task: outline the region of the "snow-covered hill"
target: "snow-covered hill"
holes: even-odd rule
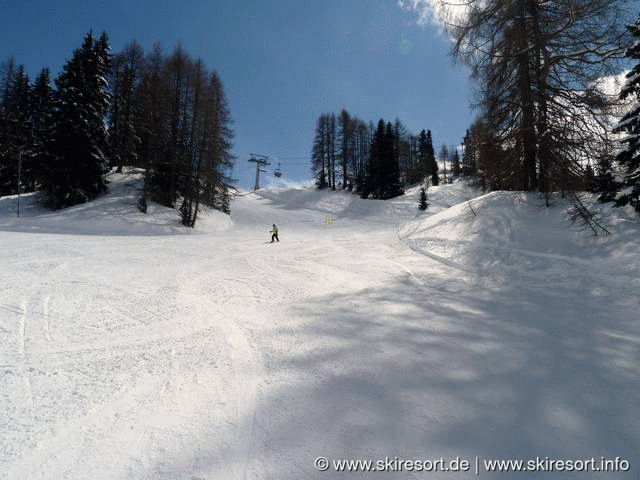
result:
[[[595,240],[584,227],[571,222],[561,197],[548,209],[536,195],[494,193],[483,196],[461,183],[429,189],[429,211],[417,213],[417,190],[392,201],[364,201],[350,194],[302,189],[269,189],[236,198],[231,217],[208,211],[196,232],[178,227],[176,213],[154,205],[147,217],[136,211],[135,176],[112,177],[111,193],[90,204],[54,213],[39,209],[33,196],[23,196],[23,216],[15,218],[16,197],[0,199],[0,330],[0,479],[127,479],[470,478],[478,467],[479,478],[516,478],[522,474],[488,472],[483,462],[493,460],[549,460],[593,461],[598,468],[602,458],[629,462],[628,472],[529,472],[531,478],[637,478],[640,471],[640,226],[631,212],[593,205],[614,235]],[[333,465],[321,472],[314,465],[316,458],[389,461],[387,471],[403,461],[468,460],[470,471],[337,472]],[[272,222],[280,227],[280,244],[267,243]]]
[[[19,205],[17,196],[0,197],[0,231],[11,231],[89,235],[141,235],[146,236],[155,235],[184,234],[190,232],[179,225],[177,211],[149,202],[148,215],[141,213],[138,208],[139,197],[142,186],[142,175],[134,170],[127,170],[124,174],[111,173],[107,177],[109,193],[92,202],[53,212],[42,207],[43,201],[42,195],[38,193],[21,196]],[[226,229],[230,224],[226,215],[211,210],[204,218],[205,229]],[[17,216],[19,206],[20,218]]]

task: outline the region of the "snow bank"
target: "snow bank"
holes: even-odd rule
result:
[[[434,215],[408,223],[399,232],[400,236],[413,246],[444,257],[476,265],[486,259],[502,258],[506,262],[505,252],[521,253],[530,257],[548,258],[571,257],[584,260],[604,256],[615,255],[613,251],[619,250],[638,229],[638,223],[629,209],[614,209],[609,205],[598,204],[592,196],[586,196],[588,207],[613,231],[613,236],[607,239],[594,239],[589,229],[579,221],[573,221],[571,217],[571,206],[568,201],[557,195],[552,198],[552,207],[546,207],[545,202],[539,195],[514,192],[493,192],[474,199],[470,199]],[[517,268],[522,259],[510,259]]]
[[[142,183],[142,176],[126,169],[122,174],[113,173],[108,176],[108,192],[91,202],[56,211],[52,211],[43,207],[44,197],[39,192],[20,196],[20,217],[17,218],[18,196],[0,197],[0,231],[88,235],[140,235],[145,236],[183,234],[193,233],[193,230],[182,227],[177,211],[149,201],[147,215],[139,211],[138,204]],[[225,229],[231,226],[229,217],[217,211],[203,208],[199,215],[199,224],[195,231],[199,232]]]

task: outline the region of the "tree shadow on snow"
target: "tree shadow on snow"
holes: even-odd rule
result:
[[[532,290],[509,277],[485,290],[462,280],[440,284],[437,277],[420,281],[408,274],[395,277],[387,286],[336,296],[315,298],[285,309],[282,324],[275,335],[255,340],[277,355],[264,358],[269,385],[258,398],[248,472],[263,478],[354,478],[352,474],[316,471],[314,458],[379,460],[387,457],[411,460],[465,459],[471,462],[495,459],[535,459],[582,460],[620,457],[630,462],[631,471],[612,474],[617,478],[636,478],[639,470],[640,378],[639,355],[640,329],[632,307],[611,311],[613,298],[566,298],[577,291],[554,288]],[[606,478],[591,472],[539,472],[531,477]],[[424,478],[426,472],[370,473],[361,478]],[[463,478],[459,472],[430,472],[436,478]],[[509,474],[493,474],[480,470],[481,478],[508,478]],[[205,457],[185,459],[186,464],[203,464]],[[586,292],[593,288],[588,282],[582,288]],[[247,459],[236,451],[239,463]]]

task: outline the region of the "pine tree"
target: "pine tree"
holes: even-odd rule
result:
[[[315,136],[312,153],[312,172],[316,180],[316,188],[323,189],[329,185],[327,172],[328,170],[328,146],[326,141],[328,128],[327,115],[323,114],[317,120]]]
[[[330,185],[332,190],[336,190],[336,146],[336,136],[337,138],[336,129],[336,116],[333,112],[329,118],[328,139],[328,145],[330,176],[329,174]]]
[[[449,151],[447,146],[443,144],[440,151],[440,161],[442,162],[443,166],[444,183],[450,183],[451,179],[451,174],[450,169],[447,168],[447,162],[449,161],[450,155]],[[449,173],[449,177],[447,177],[447,173]]]
[[[419,206],[419,210],[424,211],[428,208],[428,199],[426,189],[423,185],[420,190]]]
[[[200,139],[202,147],[203,163],[203,187],[205,195],[205,204],[226,213],[230,213],[230,196],[229,191],[231,184],[231,179],[228,172],[232,169],[235,157],[231,154],[232,142],[234,135],[232,128],[232,119],[220,77],[215,70],[210,76],[210,81],[205,93],[206,110],[203,116],[204,120],[204,130]]]
[[[132,42],[126,46],[124,51],[115,56],[110,73],[110,82],[112,86],[112,99],[109,111],[110,164],[120,171],[124,165],[139,166],[140,122],[140,104],[137,100],[136,95],[140,81],[143,57],[142,47],[136,42]]]
[[[2,183],[2,179],[4,176],[3,170],[7,168],[10,162],[9,155],[9,148],[10,144],[8,128],[10,111],[9,107],[11,96],[12,88],[15,78],[16,65],[14,59],[11,58],[7,61],[2,63],[0,70],[1,77],[0,78],[0,186]]]
[[[202,187],[204,183],[204,160],[205,144],[209,127],[207,120],[209,116],[205,99],[205,84],[207,80],[202,60],[198,60],[190,65],[188,82],[190,86],[189,106],[186,112],[190,118],[189,124],[184,136],[186,162],[180,175],[182,179],[180,190],[183,198],[182,205],[180,209],[183,225],[194,228],[197,218],[199,207],[202,197]]]
[[[393,125],[389,122],[386,128],[384,149],[382,161],[382,181],[380,198],[384,199],[388,199],[396,197],[404,193],[401,186],[400,177],[400,169],[398,149],[397,146],[399,142]]]
[[[140,116],[140,128],[139,161],[145,172],[144,184],[139,203],[139,208],[143,213],[147,213],[148,201],[152,199],[157,201],[165,195],[168,187],[164,187],[163,175],[164,171],[164,159],[169,148],[169,140],[170,134],[167,120],[169,108],[169,88],[164,75],[166,71],[164,55],[160,43],[156,42],[143,63],[143,69],[141,81],[138,87],[136,97],[138,101],[137,109]]]
[[[423,130],[420,135],[419,142],[419,150],[421,161],[423,175],[425,179],[431,176],[431,181],[432,185],[437,186],[439,183],[439,177],[438,172],[439,168],[436,160],[431,131],[429,130],[425,131]]]
[[[372,139],[369,151],[369,156],[364,177],[364,181],[360,187],[360,193],[361,197],[367,199],[370,195],[374,198],[379,198],[380,192],[380,187],[382,184],[382,170],[385,140],[385,124],[384,120],[380,119]]]
[[[338,119],[339,157],[339,161],[342,177],[342,189],[346,189],[348,181],[348,168],[352,161],[353,153],[353,147],[354,139],[352,118],[345,108],[340,113]]]
[[[584,180],[585,190],[590,193],[597,193],[597,182],[595,173],[590,163],[585,167],[584,176]]]
[[[435,155],[435,151],[433,147],[433,143],[431,133],[429,130],[427,133],[427,141],[426,160],[430,165],[429,170],[431,173],[431,182],[433,186],[438,186],[440,181],[439,173],[439,167]]]
[[[468,128],[463,139],[462,175],[469,177],[476,175],[477,171],[477,146],[475,145],[471,131]]]
[[[96,42],[91,32],[85,37],[81,48],[75,51],[56,81],[57,93],[55,100],[53,143],[54,147],[51,169],[52,175],[46,180],[51,183],[44,187],[49,194],[48,201],[52,207],[59,208],[87,201],[106,191],[106,184],[103,177],[107,168],[107,134],[104,122],[109,102],[106,76],[110,61],[108,39],[105,32]]]
[[[462,168],[460,158],[460,156],[457,150],[454,150],[454,152],[451,158],[452,170],[453,176],[456,180],[457,179],[461,176],[462,172]]]
[[[623,133],[627,135],[621,140],[623,148],[617,156],[617,162],[624,168],[624,177],[619,187],[619,192],[616,199],[616,206],[632,205],[639,214],[640,212],[640,61],[626,75],[627,81],[620,92],[620,100],[630,98],[634,100],[634,105],[622,118],[614,129],[614,133]],[[640,17],[635,24],[629,26],[628,28],[635,40],[634,45],[627,50],[626,57],[636,60],[640,60]]]
[[[355,125],[354,130],[355,134],[354,147],[355,148],[352,168],[355,176],[355,180],[356,188],[359,189],[364,183],[366,169],[366,165],[368,160],[372,134],[372,132],[367,123],[356,118],[354,121]]]
[[[438,186],[440,181],[440,176],[439,178],[437,163],[431,175],[431,184],[434,186]]]
[[[603,203],[609,202],[615,200],[618,186],[613,169],[613,165],[610,156],[605,154],[598,161],[595,179],[595,193],[599,194],[598,200]]]
[[[169,110],[167,120],[170,126],[169,135],[169,144],[161,165],[162,173],[159,178],[164,182],[163,188],[157,189],[160,195],[159,202],[167,207],[174,207],[182,189],[184,178],[181,173],[185,171],[188,162],[186,149],[183,141],[187,134],[190,120],[188,111],[191,86],[189,80],[189,71],[191,67],[191,59],[181,45],[177,45],[173,52],[166,61],[167,82],[171,96],[169,100]]]
[[[29,125],[31,121],[31,89],[28,76],[25,71],[24,66],[20,65],[16,69],[14,65],[7,74],[5,92],[3,102],[2,143],[0,147],[0,195],[14,194],[18,192],[18,178],[20,175],[22,191],[34,189],[34,172],[31,149],[31,134]]]
[[[51,175],[49,169],[53,163],[50,152],[53,146],[53,117],[54,107],[53,90],[50,79],[49,68],[44,68],[37,77],[33,89],[32,100],[33,104],[32,117],[33,153],[34,168],[36,172],[37,182],[40,186],[51,184],[48,179]]]
[[[386,124],[381,118],[372,141],[369,154],[369,160],[366,171],[365,179],[361,188],[361,198],[367,198],[370,196],[377,199],[388,199],[401,195],[403,192],[400,183],[400,172],[397,151],[395,147],[396,143],[394,129],[391,123]]]
[[[411,162],[411,137],[405,125],[397,118],[394,123],[393,127],[394,139],[394,154],[397,160],[399,171],[400,186],[401,185],[410,183],[410,178],[412,173]]]
[[[420,177],[418,169],[419,167],[419,161],[418,148],[419,136],[410,134],[406,137],[407,159],[407,164],[405,168],[404,176],[405,184],[409,185],[413,185],[420,181]]]
[[[431,175],[432,171],[433,163],[430,155],[433,154],[433,146],[429,144],[431,133],[423,129],[420,133],[418,139],[419,169],[421,180]]]

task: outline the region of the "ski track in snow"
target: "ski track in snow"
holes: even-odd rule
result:
[[[10,219],[0,234],[0,274],[13,280],[0,286],[0,372],[0,479],[163,479],[398,478],[399,473],[317,471],[312,464],[316,457],[374,460],[394,456],[406,459],[469,458],[625,458],[633,468],[611,478],[637,478],[640,411],[640,328],[637,321],[640,290],[637,240],[620,240],[619,248],[601,259],[594,242],[570,246],[555,235],[580,238],[579,227],[566,227],[561,209],[546,213],[555,230],[545,231],[532,204],[521,197],[492,195],[473,200],[474,215],[470,214],[470,189],[455,185],[430,192],[431,211],[425,222],[416,212],[417,199],[407,196],[390,202],[362,201],[350,194],[270,189],[235,200],[231,229],[182,235],[162,220],[149,224],[160,236],[123,236],[126,225],[117,225],[117,236],[92,226],[91,235],[47,235],[50,216],[27,224],[43,233],[25,233]],[[93,208],[89,204],[68,213],[73,231],[81,231]],[[466,478],[459,472],[404,472],[402,478]],[[544,473],[544,478],[603,478],[592,472]],[[546,240],[539,246],[520,233],[520,228],[536,229]],[[280,227],[281,243],[265,245],[272,222]],[[135,205],[115,176],[115,193]],[[480,478],[509,478],[482,471]]]

